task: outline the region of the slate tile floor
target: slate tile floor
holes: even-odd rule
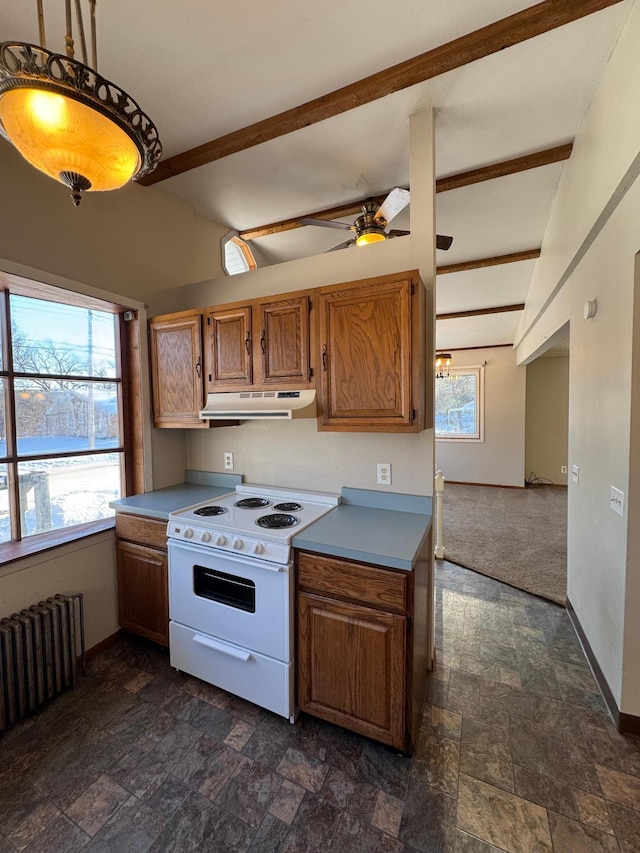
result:
[[[127,639],[94,661],[77,691],[59,697],[33,718],[22,722],[0,737],[0,853],[19,851],[213,851],[369,853],[423,852],[482,853],[498,850],[519,853],[640,852],[640,740],[620,736],[610,722],[564,609],[445,562],[437,567],[437,666],[430,681],[419,742],[413,759],[304,715],[295,725],[170,668],[165,653],[136,639]]]

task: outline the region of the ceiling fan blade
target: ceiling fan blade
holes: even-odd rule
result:
[[[295,220],[302,225],[309,225],[318,226],[342,230],[353,230],[353,225],[338,222],[331,220],[327,220],[310,217],[302,217]]]
[[[437,234],[436,237],[436,249],[447,250],[451,247],[453,240],[452,236],[441,235]]]
[[[374,217],[374,221],[385,225],[396,217],[410,201],[410,191],[397,187],[389,193],[380,206]]]
[[[452,244],[453,240],[452,236],[436,235],[436,249],[448,250]],[[394,229],[388,232],[388,237],[390,238],[409,235],[410,231]]]
[[[347,248],[351,246],[355,245],[356,241],[355,239],[351,239],[344,242],[333,247],[325,252],[325,253],[343,249]]]

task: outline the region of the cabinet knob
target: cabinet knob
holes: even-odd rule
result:
[[[195,366],[196,373],[198,378],[201,378],[201,358],[202,357],[198,356]]]
[[[250,334],[247,330],[245,337],[245,341],[244,341],[247,354],[248,356],[250,353]]]
[[[327,369],[327,346],[325,343],[322,348],[322,368],[325,373]]]
[[[265,329],[261,330],[260,343],[261,350],[263,355],[264,355],[266,351],[265,348]]]

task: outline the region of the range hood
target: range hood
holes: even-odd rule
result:
[[[235,392],[218,392],[208,394],[205,408],[198,414],[201,420],[253,420],[260,419],[279,420],[316,417],[316,390],[302,390],[300,391],[257,391]]]

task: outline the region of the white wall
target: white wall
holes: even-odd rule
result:
[[[459,351],[452,350],[453,367],[477,367],[486,363],[484,370],[484,441],[478,442],[474,441],[436,440],[436,468],[442,470],[446,480],[459,482],[524,487],[525,390],[526,380],[526,369],[516,364],[515,353],[509,346]]]
[[[633,331],[639,320],[634,265],[640,245],[640,111],[632,108],[640,82],[637,47],[640,42],[640,5],[636,2],[577,137],[572,156],[565,166],[517,338],[519,363],[530,361],[561,326],[570,321],[569,463],[580,466],[579,484],[568,483],[568,595],[621,712],[640,716],[640,623],[636,613],[640,592],[640,540],[627,532],[638,528],[640,520],[638,490],[630,492],[630,485],[639,479],[629,447],[638,445],[637,424],[632,434],[631,404],[638,405],[637,365],[634,369]],[[609,509],[609,486],[614,485],[626,495],[625,518],[621,518]],[[597,317],[587,320],[582,319],[585,300],[598,299]]]
[[[0,139],[0,183],[3,203],[0,209],[0,271],[16,274],[139,308],[144,301],[159,303],[165,311],[175,308],[175,295],[154,296],[158,291],[221,274],[219,240],[225,229],[194,214],[192,207],[156,189],[132,185],[113,193],[87,193],[78,209],[72,205],[67,189],[30,167],[5,140]],[[84,592],[87,641],[89,647],[117,630],[114,535],[110,532],[0,568],[0,618],[56,592]],[[149,458],[153,458],[154,488],[182,480],[187,459],[184,435],[179,431],[155,431],[153,449],[147,448]]]
[[[527,479],[532,473],[557,485],[567,485],[568,477],[567,473],[562,473],[562,467],[568,467],[568,445],[569,361],[568,355],[550,356],[545,355],[528,364],[526,370],[525,472]]]

